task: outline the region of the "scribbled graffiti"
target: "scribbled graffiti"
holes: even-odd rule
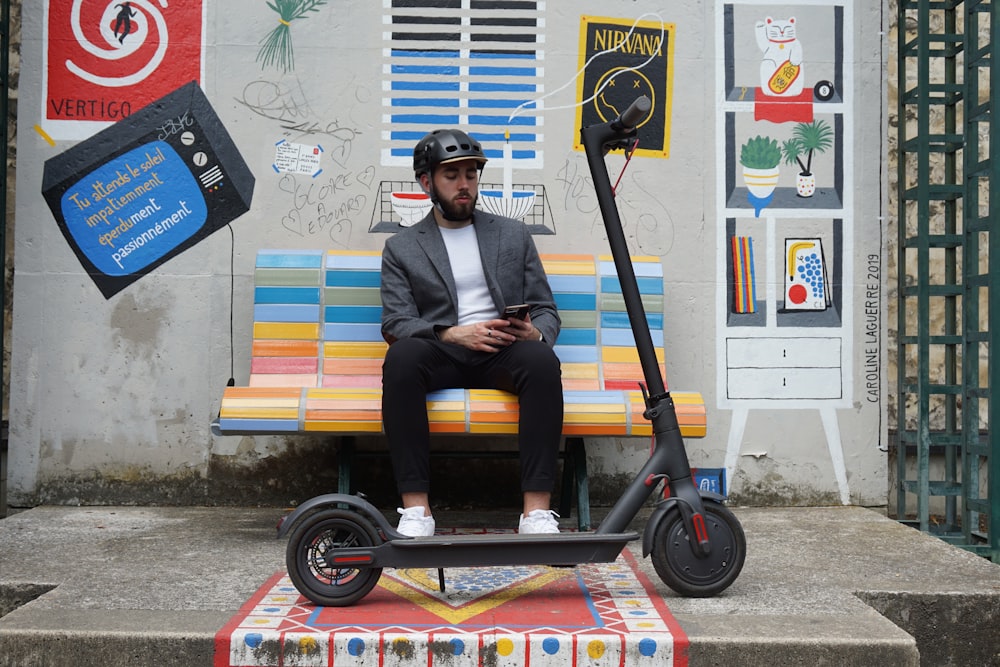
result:
[[[368,207],[369,195],[358,191],[359,187],[370,192],[374,175],[374,166],[369,166],[359,172],[347,171],[321,179],[316,179],[284,173],[277,182],[277,189],[288,196],[290,203],[288,210],[281,216],[281,226],[296,236],[305,237],[323,235],[338,247],[349,248],[355,219]]]
[[[622,225],[631,252],[662,257],[668,254],[673,246],[675,238],[673,223],[668,207],[659,200],[652,188],[642,185],[637,176],[624,179],[616,196],[616,200]],[[604,239],[605,231],[591,177],[582,162],[574,159],[567,159],[556,175],[556,181],[561,187],[562,208],[574,219],[586,218],[590,221],[591,236]]]
[[[245,85],[236,101],[259,116],[276,121],[285,134],[297,140],[308,136],[314,141],[321,142],[330,159],[339,166],[346,167],[356,141],[360,133],[357,129],[348,126],[338,119],[321,121],[315,114],[300,82],[291,83],[262,80],[256,80]]]

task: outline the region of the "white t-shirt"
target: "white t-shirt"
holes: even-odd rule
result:
[[[446,246],[458,294],[458,324],[463,325],[493,319],[498,316],[497,309],[490,294],[483,269],[474,225],[470,224],[458,229],[439,227]]]

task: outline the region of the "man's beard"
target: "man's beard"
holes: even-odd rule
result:
[[[445,219],[452,221],[463,221],[472,218],[473,212],[478,198],[478,194],[465,204],[457,204],[440,200],[438,202],[444,215]]]

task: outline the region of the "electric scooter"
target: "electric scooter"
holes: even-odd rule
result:
[[[698,489],[694,482],[673,403],[661,375],[604,158],[610,150],[623,149],[630,154],[636,145],[637,127],[651,110],[650,98],[642,96],[615,120],[582,128],[581,135],[644,374],[645,417],[652,422],[654,441],[650,457],[595,531],[536,535],[455,535],[414,538],[400,535],[379,510],[360,495],[330,493],[307,500],[278,524],[278,538],[290,534],[285,556],[289,576],[300,593],[317,605],[338,607],[355,604],[374,588],[384,568],[438,568],[441,591],[444,587],[443,568],[456,567],[535,565],[563,566],[613,562],[628,543],[639,539],[639,534],[626,528],[662,481],[669,490],[668,497],[658,500],[641,535],[643,557],[649,556],[660,579],[678,594],[689,597],[711,597],[723,591],[738,577],[746,556],[746,537],[740,524],[719,494]]]

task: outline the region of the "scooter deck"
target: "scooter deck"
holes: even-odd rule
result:
[[[510,565],[537,565],[570,566],[588,562],[613,562],[628,542],[639,539],[638,532],[611,534],[589,533],[566,533],[543,535],[492,534],[488,535],[457,535],[393,539],[373,547],[339,548],[327,555],[328,563],[332,566],[412,568],[416,567],[441,568]]]

